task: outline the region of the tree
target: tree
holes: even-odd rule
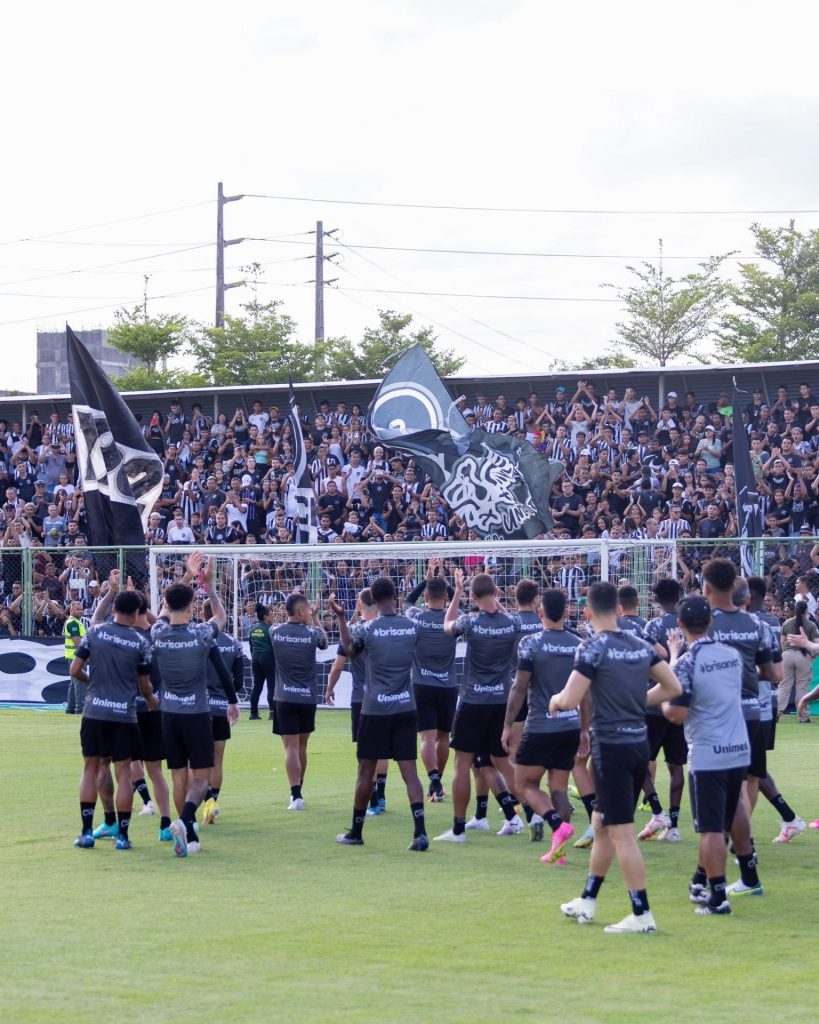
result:
[[[122,392],[178,389],[208,386],[209,380],[198,373],[181,370],[167,369],[151,370],[146,367],[137,367],[128,373],[118,377],[111,377],[116,389]]]
[[[618,343],[641,361],[665,366],[672,359],[689,356],[704,362],[708,359],[694,349],[698,343],[714,333],[726,300],[726,287],[719,277],[720,268],[727,255],[711,258],[699,265],[701,269],[678,279],[667,276],[663,263],[662,240],[660,240],[660,252],[657,262],[645,262],[627,268],[636,280],[631,286],[623,288],[608,284],[603,286],[615,288],[629,319],[616,324]]]
[[[147,317],[142,306],[129,311],[123,309],[115,312],[115,325],[107,333],[107,342],[118,350],[134,357],[149,371],[154,371],[169,358],[179,355],[188,345],[191,334],[190,325],[186,318],[170,315]]]
[[[621,352],[614,351],[611,355],[586,358],[578,362],[569,363],[563,360],[554,360],[549,367],[551,372],[560,373],[595,370],[618,370],[635,368],[637,364],[635,360]]]
[[[740,282],[730,286],[730,295],[739,310],[729,312],[723,319],[718,345],[721,356],[731,362],[797,361],[814,358],[819,338],[819,230],[815,229],[804,234],[796,230],[794,220],[788,226],[770,229],[755,223],[751,226],[757,254],[766,264],[748,263],[739,264]]]

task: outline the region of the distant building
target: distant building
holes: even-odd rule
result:
[[[67,394],[69,390],[65,331],[45,332],[37,332],[37,394]],[[100,329],[85,331],[81,330],[76,333],[94,358],[106,373],[115,376],[121,376],[140,364],[137,360],[107,344],[107,331]]]

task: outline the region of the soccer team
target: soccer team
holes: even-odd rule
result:
[[[715,557],[704,568],[703,596],[682,597],[675,580],[659,580],[654,592],[662,614],[648,623],[638,615],[638,592],[628,584],[595,583],[588,589],[584,636],[566,627],[566,595],[521,579],[516,588],[517,612],[503,608],[493,577],[480,572],[470,579],[468,599],[460,569],[449,579],[437,558],[399,610],[394,582],[381,576],[358,595],[355,620],[349,625],[344,605],[331,596],[328,606],[338,621],[340,640],[324,699],[331,705],[341,672],[348,663],[352,674],[352,732],[358,759],[351,828],[335,837],[342,846],[362,846],[365,819],[384,812],[388,762],[396,761],[407,792],[413,824],[412,851],[428,851],[423,785],[416,769],[418,733],[430,802],[444,801],[443,774],[453,748],[452,827],[434,840],[463,845],[469,831],[488,830],[488,793],[493,792],[505,817],[499,836],[525,831],[524,813],[534,842],[551,830],[551,845],[542,862],[559,866],[575,833],[569,789],[570,774],[590,821],[574,846],[591,848],[588,878],[580,896],[561,905],[562,913],[582,924],[594,922],[598,895],[615,855],[629,894],[631,912],[607,933],[654,932],[639,839],[675,842],[687,763],[689,796],[700,849],[688,892],[698,915],[729,915],[731,895],[762,895],[752,832],[752,813],[760,791],[783,817],[777,842],[789,842],[807,826],[786,803],[767,770],[767,751],[773,747],[776,716],[771,699],[782,673],[779,625],[761,610],[764,581],[739,578],[731,561]],[[80,734],[84,764],[80,792],[82,832],[74,845],[91,849],[98,838],[113,838],[117,849],[130,849],[128,832],[134,792],[141,793],[145,813],[154,813],[141,765],[152,778],[161,815],[159,836],[182,858],[201,851],[197,810],[204,802],[202,824],[216,821],[225,745],[239,717],[238,696],[243,670],[242,646],[224,631],[225,612],[213,582],[213,564],[197,552],[189,558],[185,579],[168,587],[158,617],[150,615],[144,597],[112,576],[109,596],[75,653],[70,675],[88,686]],[[316,608],[295,592],[286,601],[287,622],[267,628],[274,671],[273,730],[281,736],[292,811],[302,811],[308,743],[316,718],[316,650],[328,647]],[[666,815],[653,781],[653,768],[662,750],[671,776],[669,811]],[[641,790],[652,808],[650,822],[635,836],[634,817]],[[194,582],[207,593],[206,622],[193,622]],[[161,759],[170,767],[177,818],[171,819]],[[467,645],[462,682],[459,686],[454,665],[459,638]],[[739,865],[740,879],[727,885],[728,841]],[[99,795],[106,821],[94,830],[93,818]],[[477,801],[475,814],[466,820],[474,777]],[[118,782],[114,798],[109,764]]]

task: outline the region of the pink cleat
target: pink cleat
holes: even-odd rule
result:
[[[548,853],[540,858],[543,863],[557,863],[564,854],[569,841],[574,836],[575,832],[574,828],[567,822],[563,822],[553,834],[551,847]]]
[[[812,829],[819,829],[819,819],[817,819],[817,820],[810,823],[809,826]]]

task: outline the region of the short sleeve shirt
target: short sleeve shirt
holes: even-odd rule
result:
[[[77,651],[77,656],[89,662],[89,683],[86,693],[83,716],[90,719],[137,723],[136,701],[138,693],[138,675],[149,675],[151,664],[151,648],[145,637],[131,627],[109,622],[91,628],[85,635]]]
[[[219,627],[214,622],[173,625],[162,616],[154,624],[151,630],[151,638],[153,653],[162,682],[161,697],[161,711],[165,714],[210,714],[207,692],[208,666],[209,652],[219,632]]]
[[[524,734],[565,732],[579,729],[579,712],[577,708],[559,712],[554,717],[549,714],[549,700],[563,689],[573,669],[575,656],[581,641],[576,635],[563,630],[542,630],[536,634],[530,634],[520,641],[518,656],[518,669],[531,673],[528,700],[529,709],[524,728]]]

